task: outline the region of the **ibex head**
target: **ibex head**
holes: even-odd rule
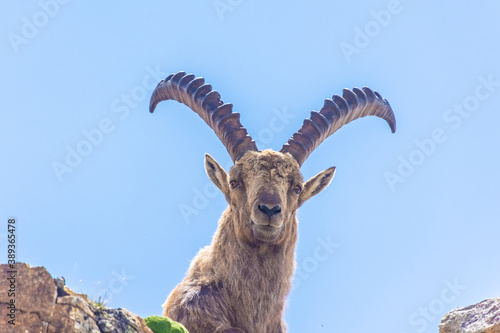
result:
[[[287,235],[294,234],[296,226],[295,219],[296,210],[307,200],[321,191],[329,185],[335,173],[335,167],[326,169],[304,183],[300,168],[311,152],[325,139],[344,125],[356,119],[367,116],[377,116],[387,121],[393,133],[395,130],[395,118],[389,103],[377,93],[368,88],[348,90],[344,89],[342,97],[334,95],[332,99],[326,99],[323,107],[319,112],[313,111],[310,118],[305,120],[301,129],[292,136],[279,152],[268,150],[260,151],[239,120],[239,114],[232,112],[232,104],[223,104],[219,94],[208,84],[204,84],[204,79],[183,72],[170,75],[160,82],[153,93],[150,104],[150,112],[154,111],[158,103],[164,100],[175,100],[188,106],[200,116],[215,132],[226,148],[235,164],[228,173],[209,155],[205,155],[205,168],[210,179],[223,193],[234,215],[234,225],[234,230],[239,240],[250,243],[263,243],[278,244],[287,239]]]
[[[259,151],[248,151],[238,162],[237,160],[228,175],[224,170],[210,155],[206,155],[205,166],[209,177],[224,194],[233,212],[235,212],[234,223],[239,225],[235,226],[235,231],[239,239],[250,243],[254,242],[281,243],[295,230],[294,219],[297,208],[310,197],[318,193],[329,184],[334,174],[335,168],[329,168],[305,183],[300,172],[298,163],[291,155],[269,150]]]

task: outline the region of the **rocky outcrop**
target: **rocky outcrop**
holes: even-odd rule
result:
[[[474,305],[456,309],[449,312],[443,317],[439,326],[439,333],[500,333],[500,298],[496,298],[492,299],[488,299]]]
[[[0,333],[24,333],[28,332],[61,333],[153,333],[146,325],[144,320],[125,309],[107,309],[89,300],[86,295],[74,293],[64,285],[64,281],[60,279],[53,279],[44,267],[34,267],[21,263],[16,263],[13,268],[8,265],[0,265],[1,278],[0,283]]]

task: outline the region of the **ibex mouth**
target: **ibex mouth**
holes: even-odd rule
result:
[[[254,237],[261,241],[266,242],[272,242],[277,240],[280,234],[281,228],[281,226],[276,226],[269,224],[261,224],[257,223],[252,220],[252,233]]]
[[[256,222],[252,220],[252,225],[254,225],[260,228],[263,228],[263,230],[271,230],[280,229],[281,227],[281,225],[274,225],[269,222],[263,223],[265,224],[260,223],[256,223]]]

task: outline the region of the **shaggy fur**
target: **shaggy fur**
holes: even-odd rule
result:
[[[211,245],[201,249],[192,262],[185,278],[171,293],[164,305],[164,315],[182,323],[192,333],[246,332],[279,333],[286,332],[286,327],[282,318],[285,307],[285,300],[290,288],[295,264],[294,251],[297,238],[297,226],[296,210],[302,203],[328,186],[334,176],[334,168],[327,169],[304,184],[298,163],[291,155],[269,150],[259,152],[249,151],[232,167],[228,175],[212,157],[206,154],[205,165],[209,177],[224,194],[229,204],[219,221],[218,228],[213,237]],[[263,205],[281,208],[269,217],[262,209]]]

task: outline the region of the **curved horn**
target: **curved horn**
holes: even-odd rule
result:
[[[323,108],[318,112],[312,110],[310,119],[306,119],[299,131],[294,134],[282,148],[280,152],[284,153],[289,152],[301,166],[315,148],[324,140],[343,126],[352,121],[365,116],[377,116],[387,121],[393,133],[396,131],[396,122],[394,114],[388,102],[378,93],[365,86],[362,90],[356,87],[352,91],[348,89],[343,89],[343,97],[335,95],[330,99],[326,99]]]
[[[212,89],[211,85],[205,84],[205,80],[201,77],[195,78],[194,74],[187,74],[182,71],[175,74],[169,75],[166,79],[159,82],[151,97],[150,104],[150,112],[153,113],[158,103],[165,100],[175,100],[188,106],[202,118],[214,131],[226,148],[234,163],[243,156],[246,151],[258,151],[256,144],[248,134],[246,129],[242,126],[239,120],[241,114],[232,112],[233,105],[229,103],[225,104],[222,101],[218,92]]]

